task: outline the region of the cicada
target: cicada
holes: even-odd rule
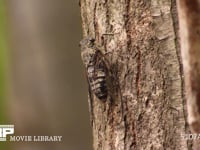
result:
[[[89,93],[90,91],[92,95],[93,94],[100,100],[104,102],[107,100],[109,94],[110,84],[110,77],[111,77],[109,65],[108,61],[103,53],[101,49],[96,46],[95,39],[93,38],[86,38],[82,40],[81,40],[80,44],[81,50],[81,54],[82,60],[86,70],[86,74],[88,81],[89,89]]]

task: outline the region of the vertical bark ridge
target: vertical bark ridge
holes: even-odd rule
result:
[[[189,126],[187,122],[187,109],[186,104],[185,87],[183,71],[183,65],[181,55],[180,43],[179,28],[179,22],[177,18],[178,18],[178,16],[176,0],[172,0],[171,7],[171,11],[173,22],[175,37],[175,46],[177,54],[179,65],[180,66],[179,69],[181,81],[181,91],[182,99],[183,109],[183,113],[185,121],[185,133],[190,134],[191,132],[189,128]],[[192,141],[189,140],[188,139],[187,144],[188,149],[192,147]]]

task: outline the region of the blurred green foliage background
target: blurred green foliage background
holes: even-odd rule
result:
[[[5,117],[4,111],[5,113],[4,107],[5,109],[4,105],[5,95],[5,73],[6,67],[5,69],[6,63],[6,48],[7,50],[6,45],[6,33],[5,26],[6,28],[5,17],[5,9],[4,0],[0,0],[0,19],[1,17],[0,22],[0,122],[3,123],[5,119],[4,117]]]
[[[0,124],[7,124],[6,122],[5,111],[6,113],[5,107],[6,109],[5,105],[6,87],[5,89],[6,83],[6,77],[7,55],[6,56],[7,49],[7,45],[6,23],[6,15],[5,6],[5,2],[4,0],[0,0]],[[8,148],[5,142],[1,142],[0,145],[0,149],[3,150],[8,149]]]

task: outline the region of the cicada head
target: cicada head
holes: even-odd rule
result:
[[[81,40],[79,44],[81,48],[81,50],[84,50],[84,47],[91,48],[93,47],[95,43],[95,39],[90,37],[89,38],[85,38]]]
[[[85,39],[81,40],[79,46],[80,44],[81,50],[81,54],[82,60],[84,64],[86,67],[88,66],[90,62],[92,57],[93,57],[96,52],[95,43],[95,39],[93,38],[83,38]]]

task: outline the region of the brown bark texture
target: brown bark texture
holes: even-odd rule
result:
[[[80,0],[83,33],[83,37],[91,37],[95,38],[97,43],[104,48],[107,53],[106,55],[111,65],[111,72],[115,72],[116,80],[119,84],[120,99],[115,99],[112,103],[108,100],[104,103],[100,102],[95,96],[92,102],[93,113],[92,118],[93,140],[93,146],[95,150],[143,150],[141,149],[150,150],[150,149],[157,150],[167,149],[176,150],[185,150],[191,147],[190,143],[181,138],[181,134],[189,133],[186,121],[184,90],[184,85],[182,77],[182,72],[179,43],[177,34],[178,28],[176,6],[176,2],[172,0],[152,0],[148,1],[144,0]]]
[[[199,52],[200,44],[200,2],[197,0],[187,1],[189,0],[177,0],[178,5],[178,9],[180,24],[179,23],[180,29],[181,49],[183,64],[185,80],[186,94],[187,100],[188,118],[188,122],[192,131],[193,135],[195,133],[199,134],[200,132],[200,77],[200,50]],[[194,149],[200,149],[200,144],[199,140],[194,140]]]

